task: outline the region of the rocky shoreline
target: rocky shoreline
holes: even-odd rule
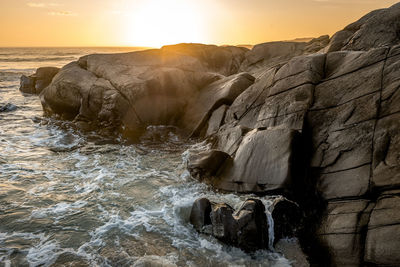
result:
[[[298,237],[305,253],[309,255],[311,264],[339,266],[398,266],[400,257],[400,140],[400,3],[389,8],[373,11],[332,36],[322,36],[307,43],[291,42],[275,42],[256,45],[252,49],[230,46],[222,47],[198,44],[182,44],[151,50],[119,54],[98,54],[85,56],[59,69],[39,69],[34,76],[21,78],[21,92],[39,94],[45,114],[72,121],[83,130],[97,129],[103,134],[120,134],[127,138],[135,139],[143,133],[148,125],[172,125],[181,129],[187,138],[196,137],[209,140],[213,149],[191,158],[188,168],[193,177],[223,191],[264,195],[280,194],[299,206],[301,226],[286,229],[280,237],[291,235]],[[192,222],[198,231],[211,234],[224,241],[249,251],[255,248],[265,248],[265,214],[257,201],[249,199],[237,212],[224,204],[212,204],[203,199],[195,202]],[[276,225],[284,225],[291,213],[282,212],[281,221]],[[247,242],[243,234],[256,237],[254,245]]]

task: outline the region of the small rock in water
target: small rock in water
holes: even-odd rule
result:
[[[247,199],[235,213],[233,208],[224,203],[211,203],[207,198],[202,198],[196,200],[193,204],[190,217],[190,221],[198,232],[212,235],[223,242],[240,248],[247,252],[268,248],[268,224],[263,203],[257,199]]]
[[[35,94],[35,87],[36,77],[33,75],[30,76],[22,75],[20,79],[20,91],[24,93]]]
[[[31,76],[22,75],[20,79],[20,91],[24,93],[33,94],[40,94],[42,90],[48,86],[51,82],[54,76],[58,73],[60,69],[55,67],[41,67],[36,70],[35,74],[29,75]]]
[[[6,104],[2,106],[0,106],[0,112],[8,112],[16,110],[18,107],[16,105],[9,103]]]
[[[267,218],[265,212],[265,206],[260,200],[256,199],[247,199],[242,205],[239,209],[234,215],[235,220],[237,221],[238,225],[237,245],[241,248],[246,251],[250,251],[258,249],[264,249],[268,248],[269,239],[268,232],[268,223]]]
[[[300,208],[298,204],[283,197],[280,197],[275,200],[271,207],[272,212],[271,213],[274,223],[275,242],[277,242],[282,238],[289,237],[289,238],[297,236],[297,233],[301,225],[302,215]]]
[[[193,204],[191,211],[190,218],[190,222],[194,227],[197,231],[202,232],[203,228],[206,226],[211,224],[211,220],[210,216],[211,210],[211,202],[206,198],[201,198],[196,200]]]

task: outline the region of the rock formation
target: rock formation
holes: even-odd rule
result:
[[[254,251],[258,249],[267,249],[269,244],[268,235],[268,224],[264,204],[258,199],[249,199],[245,201],[239,209],[235,212],[233,208],[224,203],[211,203],[208,199],[202,198],[196,200],[193,205],[190,216],[190,221],[197,231],[201,233],[211,234],[220,240],[224,242],[241,248],[245,251]]]
[[[274,236],[269,236],[269,225],[266,213],[266,208],[261,200],[252,198],[246,200],[237,211],[225,203],[214,203],[205,198],[199,198],[193,203],[190,215],[190,222],[197,231],[204,234],[212,235],[224,242],[241,248],[246,251],[254,251],[260,249],[273,249],[273,245],[283,238],[289,238],[297,236],[297,232],[301,226],[302,214],[298,204],[283,197],[279,197],[274,199],[273,203],[268,207],[268,211],[274,222],[273,228],[274,230]]]
[[[254,78],[248,73],[237,73],[246,52],[246,48],[209,46],[197,44],[181,44],[173,46],[166,46],[161,49],[118,54],[86,56],[64,67],[49,86],[40,95],[44,109],[47,114],[57,114],[63,118],[76,120],[76,122],[113,127],[127,136],[134,136],[141,133],[141,129],[151,125],[174,125],[183,129],[188,136],[199,134],[214,111],[223,105],[229,105],[250,85],[254,82]]]
[[[193,158],[188,166],[193,176],[219,189],[243,193],[269,194],[278,192],[297,202],[304,213],[305,229],[297,233],[304,248],[318,264],[339,266],[376,265],[396,266],[399,262],[400,222],[398,215],[400,207],[400,61],[400,3],[389,8],[374,11],[337,33],[330,39],[324,36],[306,43],[276,42],[257,45],[251,49],[193,44],[167,46],[160,49],[113,55],[88,55],[62,68],[40,95],[45,113],[72,120],[82,127],[94,127],[109,128],[128,137],[139,136],[148,125],[173,125],[182,129],[187,136],[207,137],[212,144],[213,150]],[[216,236],[238,246],[238,237],[222,230],[226,222],[219,222],[224,214],[229,217],[233,226],[238,223],[230,207],[198,203],[198,210],[212,212],[211,224],[222,225],[212,233]],[[197,216],[194,225],[199,231],[200,225],[210,223],[205,216]],[[32,82],[24,77],[21,84],[32,89]]]
[[[20,91],[24,93],[35,94],[40,94],[42,90],[48,86],[51,82],[54,76],[58,73],[60,69],[55,67],[42,67],[37,69],[35,74],[28,76],[23,75],[21,78],[20,89]]]

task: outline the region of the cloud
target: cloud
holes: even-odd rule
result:
[[[113,15],[119,15],[125,13],[119,10],[114,10],[109,12]]]
[[[56,7],[61,5],[57,3],[44,3],[34,2],[30,2],[26,4],[30,7],[37,8],[41,8]]]
[[[48,15],[53,16],[77,16],[77,13],[75,13],[68,11],[51,11],[53,12],[48,12]]]

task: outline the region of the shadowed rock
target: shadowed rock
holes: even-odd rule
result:
[[[271,215],[274,221],[274,231],[275,243],[279,241],[282,238],[287,238],[296,237],[299,231],[302,226],[302,213],[298,204],[294,202],[282,197],[275,200],[271,207],[272,210]]]
[[[363,261],[362,256],[364,252],[364,230],[368,223],[370,213],[374,205],[366,200],[342,200],[344,201],[333,202],[329,204],[322,218],[317,231],[317,239],[323,247],[324,247],[329,251],[331,259],[330,260],[331,264],[335,266],[360,266]],[[327,264],[326,259],[320,259]]]
[[[204,226],[211,225],[211,220],[210,216],[211,210],[211,203],[208,199],[204,198],[199,198],[201,199],[198,199],[193,203],[190,215],[190,222],[194,227],[197,231],[201,232],[205,232]]]
[[[370,263],[382,266],[396,266],[400,261],[400,255],[397,253],[400,245],[400,216],[399,212],[400,200],[400,190],[396,190],[389,192],[385,192],[378,200],[376,205],[372,211],[368,225],[368,230],[366,238],[364,260]]]
[[[215,237],[223,242],[240,248],[247,252],[268,248],[268,225],[265,213],[265,208],[262,202],[257,199],[247,199],[236,212],[229,205],[222,203],[210,203],[208,199],[202,198],[195,201],[192,207],[190,217],[190,221],[194,226],[196,230],[202,233],[211,234]]]

